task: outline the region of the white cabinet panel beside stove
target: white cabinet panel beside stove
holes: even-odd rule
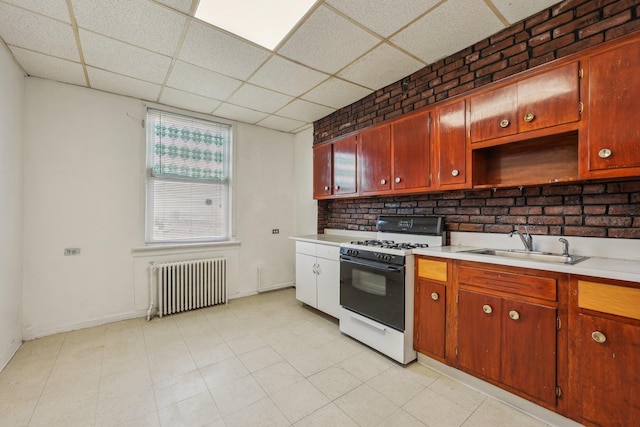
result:
[[[317,244],[301,241],[296,241],[296,299],[308,305],[337,318],[339,317],[339,247],[334,245]]]

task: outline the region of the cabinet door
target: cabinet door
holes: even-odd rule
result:
[[[332,148],[331,144],[324,144],[313,147],[313,197],[315,198],[331,196],[332,192]]]
[[[390,126],[387,125],[364,131],[359,136],[361,187],[361,191],[365,193],[390,190],[391,186],[391,151]]]
[[[317,278],[317,308],[322,311],[336,318],[339,318],[340,298],[340,270],[338,261],[330,260],[321,258],[317,258],[317,269],[318,273]]]
[[[458,295],[458,364],[466,370],[474,372],[488,378],[499,380],[500,375],[501,303],[501,298],[461,289]]]
[[[556,404],[556,320],[557,312],[556,308],[504,298],[502,302],[501,376],[501,382],[517,389],[539,400],[552,405]]]
[[[640,358],[640,327],[594,316],[579,314],[580,337],[578,354],[579,378],[582,400],[582,415],[585,420],[600,426],[635,426],[640,418],[640,372],[638,365]]]
[[[316,276],[315,271],[316,257],[306,254],[296,253],[296,299],[315,308],[317,305]]]
[[[579,106],[579,64],[575,62],[523,80],[517,83],[518,95],[518,132],[524,132],[577,121],[580,119]]]
[[[393,145],[393,188],[397,190],[424,188],[430,187],[430,153],[429,126],[430,112],[426,112],[393,122],[391,126]]]
[[[445,323],[446,289],[444,285],[423,280],[419,280],[417,284],[415,319],[415,326],[414,331],[415,335],[414,346],[416,350],[425,352],[439,357],[444,359],[445,355]]]
[[[494,138],[517,134],[517,86],[513,84],[511,85],[470,97],[471,127],[471,142],[478,142]]]
[[[591,57],[588,62],[588,91],[588,171],[620,168],[614,176],[625,176],[633,172],[625,172],[622,168],[640,167],[640,109],[638,105],[640,92],[640,40]]]
[[[466,143],[465,139],[466,125],[466,102],[463,100],[454,104],[448,105],[438,109],[436,115],[437,124],[436,129],[437,135],[438,169],[439,185],[451,188],[452,186],[463,187],[466,182]]]
[[[357,148],[355,135],[344,138],[334,142],[333,145],[333,194],[338,195],[355,194],[357,190],[356,183],[356,156]]]

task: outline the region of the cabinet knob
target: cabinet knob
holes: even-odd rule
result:
[[[599,151],[598,154],[599,157],[604,159],[608,158],[612,155],[612,151],[610,149],[604,148]]]
[[[530,122],[534,120],[535,116],[533,113],[529,113],[524,116],[524,121],[526,122]]]
[[[334,189],[335,187],[335,190],[339,190],[340,188],[340,186],[339,185],[335,185]]]
[[[493,313],[491,312],[493,311],[491,306],[486,304],[484,304],[482,310],[483,308],[484,313],[489,314]]]
[[[500,122],[500,126],[501,128],[505,128],[509,126],[510,122],[509,120],[505,119]]]
[[[400,177],[396,177],[395,179],[395,183],[399,183],[401,182],[401,178]]]
[[[519,313],[517,311],[513,310],[512,310],[510,311],[509,312],[509,317],[513,320],[518,320],[520,317]]]
[[[602,333],[598,331],[594,331],[591,335],[592,339],[597,343],[603,344],[606,340],[606,336]]]
[[[385,185],[387,181],[385,180],[387,179],[381,179],[380,183],[381,185]]]
[[[459,170],[455,169],[451,171],[451,175],[455,177],[457,177],[459,174]]]
[[[330,186],[325,186],[324,189],[326,191],[330,190]]]
[[[437,301],[439,299],[439,295],[435,292],[434,292],[430,294],[432,295],[431,296],[432,300]]]

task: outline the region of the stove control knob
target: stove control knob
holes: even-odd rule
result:
[[[386,262],[390,261],[391,257],[390,255],[386,255],[385,254],[384,259]]]

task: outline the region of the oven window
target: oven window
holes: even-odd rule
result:
[[[365,293],[384,297],[386,294],[386,277],[383,275],[361,270],[353,270],[353,287]]]

